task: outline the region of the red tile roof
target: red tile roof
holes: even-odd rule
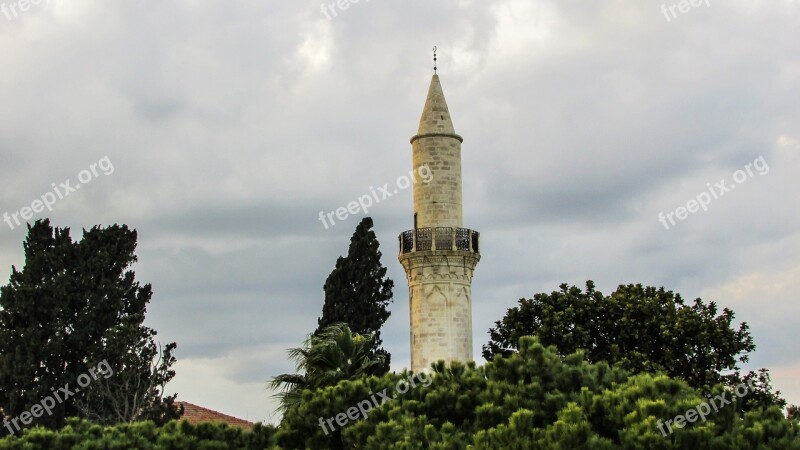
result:
[[[193,404],[186,402],[176,402],[184,407],[184,413],[182,418],[192,424],[196,424],[204,422],[224,423],[230,426],[246,429],[250,429],[254,424],[248,421],[231,416]]]

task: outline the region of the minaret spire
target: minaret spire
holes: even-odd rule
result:
[[[434,74],[438,73],[437,72],[437,46],[434,46],[433,48],[433,52],[434,70]]]
[[[456,135],[448,107],[438,74],[434,74],[432,77],[419,125],[417,135],[412,140],[412,142],[422,136],[434,133],[443,133],[456,136],[461,141],[461,137]]]

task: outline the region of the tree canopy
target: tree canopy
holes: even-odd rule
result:
[[[750,352],[756,348],[746,323],[734,324],[734,312],[725,307],[720,313],[715,302],[705,303],[699,298],[687,305],[681,296],[663,288],[645,287],[640,284],[621,285],[607,297],[596,290],[592,281],[587,281],[585,290],[562,283],[558,291],[536,294],[530,299],[520,299],[517,306],[509,309],[506,314],[489,332],[491,339],[483,348],[483,356],[489,361],[500,355],[507,356],[517,351],[517,344],[522,336],[535,335],[543,344],[555,346],[561,355],[567,355],[581,349],[585,350],[587,360],[593,362],[606,361],[636,373],[664,372],[672,377],[684,380],[691,386],[706,391],[721,383],[731,387],[753,379],[760,388],[741,405],[746,408],[770,405],[785,406],[778,392],[772,393],[767,369],[741,376],[739,365],[748,361]]]
[[[142,325],[153,290],[149,284],[141,286],[130,267],[137,259],[135,253],[137,234],[126,226],[95,227],[83,233],[82,240],[73,242],[68,228],[52,228],[48,220],[41,220],[28,227],[28,235],[24,243],[25,265],[20,272],[13,266],[9,284],[0,288],[0,402],[5,417],[17,417],[68,383],[75,393],[53,407],[52,412],[33,419],[33,423],[53,428],[63,427],[66,417],[86,417],[101,423],[147,419],[165,420],[178,414],[172,403],[174,396],[164,399],[163,387],[175,374],[169,367],[175,362],[171,354],[176,344],[168,344],[164,352],[158,351],[154,341],[156,331]],[[102,361],[114,375],[96,378],[79,392],[75,389],[79,376],[90,373]],[[121,404],[137,406],[126,415],[120,416]],[[157,352],[162,361],[153,367]]]
[[[705,449],[728,450],[800,450],[800,421],[786,419],[776,406],[740,413],[737,405],[743,398],[718,384],[711,392],[730,401],[702,417],[688,415],[710,400],[699,391],[663,374],[631,374],[617,366],[586,362],[584,351],[561,357],[555,347],[545,347],[533,337],[523,337],[517,346],[518,350],[506,358],[499,355],[484,366],[436,363],[424,383],[409,384],[412,378],[408,372],[343,380],[325,388],[302,390],[298,406],[287,411],[279,428],[256,426],[249,432],[213,424],[192,425],[171,422],[159,429],[148,422],[104,428],[73,421],[59,433],[38,429],[26,430],[22,437],[0,439],[0,449],[39,450],[86,448],[188,449],[203,448],[258,449],[344,449],[349,448],[423,450],[487,449],[554,450],[686,450]],[[320,427],[322,420],[346,415],[354,417],[344,425],[335,425],[333,430]],[[351,414],[355,407],[377,396],[385,393],[381,402],[362,414]],[[661,426],[680,415],[686,418],[680,425]]]
[[[735,450],[765,449],[800,450],[800,423],[784,418],[778,406],[740,413],[737,404],[742,400],[719,384],[712,389],[713,395],[724,395],[732,404],[721,407],[701,421],[695,420],[681,428],[674,425],[670,434],[660,431],[659,425],[709,400],[706,396],[685,383],[662,374],[631,374],[622,368],[604,363],[588,363],[585,351],[562,357],[555,347],[546,347],[533,337],[523,337],[515,348],[519,350],[506,357],[499,355],[482,367],[455,363],[448,367],[441,363],[435,365],[431,383],[401,388],[401,382],[411,378],[407,372],[340,382],[334,386],[316,390],[303,390],[299,406],[287,412],[275,436],[278,448],[451,449],[495,449],[502,448],[552,450],[575,449],[688,450],[712,448]],[[380,392],[386,392],[391,398],[348,424],[326,433],[319,422],[347,411]]]

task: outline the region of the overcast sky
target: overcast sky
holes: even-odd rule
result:
[[[770,367],[775,385],[793,403],[800,403],[800,348],[796,345],[800,319],[800,215],[798,193],[800,186],[800,0],[713,0],[685,10],[649,0],[344,1],[323,12],[319,1],[147,1],[56,0],[22,8],[18,0],[0,0],[0,213],[16,214],[67,180],[82,186],[30,219],[50,217],[55,226],[72,228],[74,237],[93,225],[127,224],[139,232],[137,279],[155,289],[146,320],[164,342],[177,341],[178,373],[170,387],[181,399],[254,421],[278,419],[265,382],[272,376],[294,370],[285,353],[315,328],[323,300],[322,286],[363,213],[325,228],[317,218],[405,175],[411,168],[410,138],[416,131],[432,72],[431,47],[439,47],[439,73],[457,132],[462,135],[464,226],[480,231],[482,256],[473,283],[474,356],[478,360],[490,326],[521,298],[593,279],[604,294],[627,282],[663,286],[687,297],[717,301],[749,324],[758,347],[746,369]],[[369,209],[396,294],[383,334],[396,371],[409,366],[408,286],[397,258],[397,234],[412,227],[412,189],[401,190]],[[22,267],[25,229],[0,222],[0,281],[6,284],[13,265]]]

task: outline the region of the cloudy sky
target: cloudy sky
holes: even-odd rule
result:
[[[792,403],[800,403],[800,349],[795,345],[800,324],[800,211],[797,204],[800,187],[800,0],[715,0],[682,10],[660,0],[343,1],[323,11],[319,1],[152,1],[55,0],[24,8],[20,0],[0,0],[0,213],[15,214],[67,180],[82,186],[31,219],[50,217],[56,226],[79,229],[124,222],[139,231],[137,278],[155,289],[147,321],[162,341],[178,341],[178,374],[171,386],[181,399],[254,421],[275,421],[274,404],[264,385],[271,376],[294,369],[284,353],[315,328],[323,300],[322,286],[363,213],[325,228],[317,217],[369,193],[370,186],[392,185],[412,168],[409,138],[415,133],[432,72],[431,47],[439,47],[439,72],[457,132],[465,138],[462,152],[465,226],[482,232],[482,256],[474,281],[474,350],[477,360],[491,324],[522,297],[591,279],[607,294],[623,282],[663,286],[691,299],[699,297],[733,309],[738,319],[749,323],[758,348],[747,368],[769,367],[775,385]],[[369,210],[396,290],[391,316],[382,331],[396,370],[409,366],[408,297],[403,269],[397,261],[397,234],[412,227],[412,191],[406,188]],[[25,228],[0,223],[0,281],[6,283],[13,265],[22,266]]]

